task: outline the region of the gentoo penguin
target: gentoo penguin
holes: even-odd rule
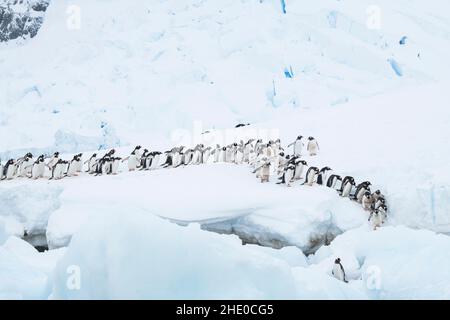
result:
[[[386,203],[385,198],[383,197],[377,197],[379,198],[375,201],[374,208],[377,209],[382,205],[385,205]]]
[[[308,139],[307,147],[307,151],[308,151],[310,156],[314,156],[318,154],[317,153],[319,149],[318,143],[317,142],[314,138],[310,136]]]
[[[65,175],[67,169],[68,161],[62,160],[63,159],[58,159],[57,163],[52,167],[52,171],[50,179],[51,181],[52,179],[57,180],[62,179]]]
[[[303,160],[298,160],[296,161],[295,162],[295,167],[294,180],[300,180],[305,166],[307,166],[307,162]]]
[[[45,169],[45,162],[44,155],[40,155],[42,156],[39,156],[32,166],[31,174],[31,178],[36,179],[44,177]]]
[[[326,183],[328,177],[328,172],[332,169],[326,166],[321,169],[320,170],[317,177],[317,184],[322,185]]]
[[[243,152],[244,154],[243,161],[247,163],[250,161],[249,156],[250,156],[250,152],[255,149],[254,148],[253,143],[254,139],[249,139],[244,145]]]
[[[363,209],[368,210],[370,210],[372,206],[373,202],[373,199],[371,193],[367,191],[368,192],[365,192],[363,196],[361,201]]]
[[[341,182],[340,186],[342,183],[342,178],[338,175],[334,174],[330,176],[327,181],[326,186],[330,188],[336,189],[336,187],[338,184],[338,182]]]
[[[221,162],[226,162],[227,156],[226,158],[227,154],[227,147],[222,147],[219,153],[219,157],[218,161]]]
[[[202,150],[202,163],[204,164],[208,163],[208,161],[210,157],[211,153],[211,149],[212,149],[211,147],[207,147]]]
[[[294,164],[289,164],[285,169],[282,177],[281,178],[281,182],[279,183],[283,183],[287,185],[286,186],[290,187],[294,179],[295,171],[296,168]]]
[[[97,154],[95,153],[88,159],[90,160],[85,161],[84,165],[85,164],[88,164],[88,170],[85,172],[91,173],[91,174],[95,172],[95,167],[97,160]]]
[[[139,160],[140,160],[140,159],[142,155],[142,149],[141,151],[142,147],[139,145],[137,145],[134,150],[135,154]]]
[[[340,191],[340,196],[345,197],[349,197],[351,193],[352,189],[355,185],[356,184],[353,177],[349,176],[347,176],[343,179],[339,193]]]
[[[109,173],[111,168],[112,155],[109,154],[111,153],[108,153],[106,154],[96,162],[96,166],[95,173],[96,176]]]
[[[316,179],[317,174],[319,173],[319,169],[316,167],[310,167],[307,172],[306,174],[305,181],[303,184],[308,184],[306,185],[312,186]]]
[[[150,154],[148,149],[144,149],[142,154],[141,155],[139,160],[139,164],[140,170],[144,170],[147,169],[148,159],[150,155]]]
[[[236,150],[235,157],[235,163],[238,164],[242,164],[243,162],[244,155],[243,151],[243,147],[239,146],[238,146]]]
[[[165,152],[164,152],[166,156],[166,160],[164,164],[162,164],[163,169],[164,168],[171,167],[173,164],[173,160],[172,153],[171,151],[167,151]]]
[[[369,219],[372,225],[374,231],[375,230],[378,228],[381,227],[382,223],[383,223],[381,213],[380,215],[379,210],[375,209],[371,214]]]
[[[192,164],[197,165],[202,163],[203,161],[202,157],[203,155],[203,151],[204,145],[202,144],[198,144],[194,149],[193,151]]]
[[[47,165],[47,167],[51,170],[53,170],[54,165],[58,162],[59,158],[59,152],[55,152],[48,162]]]
[[[379,199],[377,198],[384,197],[381,193],[381,191],[380,190],[376,190],[376,191],[372,193],[372,196],[374,200],[375,201]]]
[[[81,166],[80,164],[82,163],[81,155],[79,154],[77,155],[75,155],[68,165],[67,174],[69,176],[76,176]]]
[[[152,151],[152,160],[150,166],[150,170],[153,170],[158,168],[159,164],[160,156],[162,153],[158,151],[154,151],[153,153]]]
[[[378,210],[380,214],[382,219],[382,223],[384,223],[386,218],[387,218],[387,206],[383,204],[382,204],[378,207],[377,211]]]
[[[118,171],[120,163],[122,159],[123,158],[117,157],[111,157],[111,161],[110,162],[111,168],[109,174],[113,174],[114,175],[118,174]]]
[[[284,170],[287,165],[287,158],[286,160],[284,152],[280,152],[278,155],[279,161],[278,159],[277,175],[280,176],[284,173]]]
[[[32,158],[33,156],[31,153],[27,153],[24,157],[18,160],[17,163],[19,171],[19,176],[22,177],[28,177],[31,173],[31,169],[33,162]]]
[[[258,139],[255,144],[254,150],[256,155],[258,155],[262,146],[263,146],[262,139]]]
[[[291,146],[293,146],[293,155],[296,156],[300,156],[302,152],[303,144],[302,140],[303,136],[299,135],[294,142],[293,142],[288,145],[288,149]]]
[[[346,283],[348,282],[346,278],[345,270],[344,269],[341,263],[341,262],[340,258],[336,258],[334,264],[332,271],[332,275],[337,279],[345,282]]]
[[[260,173],[261,183],[268,182],[269,182],[270,171],[270,167],[271,165],[270,161],[266,161],[261,167],[260,169]]]
[[[138,156],[136,153],[136,149],[131,152],[130,156],[127,157],[122,160],[122,162],[128,161],[128,167],[129,171],[134,171],[138,167],[140,158]]]
[[[360,203],[361,203],[363,195],[368,191],[370,192],[370,187],[371,183],[367,181],[364,181],[357,186],[354,195],[353,200],[355,200]]]
[[[17,169],[15,161],[12,159],[11,159],[7,161],[3,168],[3,177],[2,179],[10,180],[14,178]]]

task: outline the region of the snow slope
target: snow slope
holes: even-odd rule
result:
[[[390,209],[388,225],[373,233],[367,225],[367,215],[361,208],[323,187],[260,185],[247,168],[221,164],[147,172],[123,173],[114,177],[74,177],[55,182],[20,179],[0,183],[0,298],[342,298],[365,299],[450,298],[448,264],[450,224],[450,152],[447,144],[450,133],[449,85],[450,19],[446,16],[448,1],[377,1],[381,15],[380,30],[366,27],[371,1],[288,1],[284,14],[279,1],[188,1],[134,1],[126,6],[119,0],[77,1],[81,16],[80,30],[66,27],[71,1],[59,0],[50,3],[43,24],[36,37],[27,41],[0,43],[0,159],[19,156],[30,150],[35,154],[62,151],[67,159],[71,153],[121,146],[121,155],[129,153],[129,145],[139,144],[162,151],[177,144],[192,145],[205,139],[208,144],[229,143],[246,135],[245,129],[260,137],[279,136],[285,146],[299,134],[316,136],[321,150],[317,157],[307,159],[309,165],[332,167],[337,174],[354,176],[357,181],[369,180],[386,195]],[[39,253],[20,238],[25,232],[45,238],[51,248],[68,247]],[[66,287],[68,266],[80,265],[82,286],[77,292]],[[341,257],[350,281],[347,285],[330,276],[334,258]],[[238,233],[242,240],[276,247],[296,245],[278,250],[250,245],[242,246],[237,236],[212,234],[201,229]],[[253,123],[244,129],[225,131],[239,122]],[[337,235],[329,246],[317,247]]]

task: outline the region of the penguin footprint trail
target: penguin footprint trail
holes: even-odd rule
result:
[[[320,169],[312,165],[306,170],[308,164],[302,157],[303,151],[311,157],[317,156],[320,146],[314,137],[308,137],[305,144],[302,136],[298,136],[292,143],[288,144],[287,149],[292,148],[292,153],[288,154],[281,145],[280,139],[265,143],[260,139],[250,139],[246,142],[242,141],[223,146],[217,145],[213,147],[199,144],[192,148],[188,148],[184,146],[176,147],[164,152],[147,150],[138,145],[128,156],[123,158],[116,155],[116,150],[112,149],[100,157],[96,152],[83,162],[83,153],[74,155],[70,161],[62,159],[59,152],[55,152],[50,158],[40,154],[35,160],[30,152],[18,159],[9,159],[4,165],[0,160],[0,180],[9,180],[20,178],[59,180],[68,177],[78,176],[84,172],[94,176],[119,174],[121,164],[126,162],[128,171],[143,170],[153,170],[167,168],[176,168],[182,166],[224,162],[240,165],[246,164],[253,168],[253,172],[262,183],[270,182],[271,177],[276,177],[276,183],[290,187],[303,180],[302,186],[322,186],[336,190],[338,196],[348,198],[360,205],[368,215],[368,220],[375,231],[387,220],[387,207],[384,195],[378,190],[371,192],[371,184],[368,180],[357,184],[352,176],[343,177],[333,173],[331,168],[327,166]]]

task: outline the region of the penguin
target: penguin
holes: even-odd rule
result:
[[[303,136],[299,135],[300,136],[297,136],[296,140],[288,145],[288,149],[291,146],[293,146],[293,155],[296,156],[300,156],[302,152],[303,144],[302,140]]]
[[[165,163],[161,165],[164,168],[171,167],[173,164],[173,159],[171,151],[167,151],[165,152],[166,158],[166,159]]]
[[[365,192],[369,191],[370,193],[370,187],[371,183],[367,181],[364,181],[357,186],[355,192],[353,196],[353,200],[357,201],[357,202],[361,203],[362,198],[365,193]]]
[[[342,185],[342,180],[341,176],[334,174],[332,176],[331,174],[327,181],[326,186],[330,188],[336,189],[338,182],[341,182]]]
[[[192,164],[197,165],[201,163],[202,163],[203,159],[202,161],[203,149],[203,145],[202,144],[198,144],[194,149],[193,151],[192,158]]]
[[[243,162],[244,156],[243,147],[239,147],[241,146],[237,147],[235,155],[235,163],[238,164],[242,164]]]
[[[373,198],[370,192],[366,191],[368,192],[365,192],[361,200],[362,206],[364,210],[370,210],[372,206],[373,202]]]
[[[32,161],[33,156],[31,153],[27,153],[25,156],[17,161],[18,168],[20,177],[28,177],[31,173],[31,168],[33,164],[33,159]]]
[[[84,164],[88,164],[88,168],[86,172],[90,173],[91,174],[95,172],[95,167],[97,160],[97,154],[95,153],[88,159],[90,160],[85,161]]]
[[[219,153],[219,157],[218,161],[221,162],[226,162],[227,156],[226,158],[227,151],[227,147],[222,147]]]
[[[317,177],[317,184],[322,185],[327,181],[327,179],[328,171],[332,171],[330,170],[332,169],[326,166],[321,169],[320,170]]]
[[[208,148],[203,149],[202,154],[202,163],[204,164],[208,163],[208,161],[210,157],[211,153],[211,149],[213,148],[210,147],[206,147]]]
[[[308,184],[306,185],[312,186],[316,179],[317,174],[319,173],[319,169],[316,167],[310,167],[307,172],[306,174],[305,181],[303,184]]]
[[[139,145],[137,145],[134,150],[134,152],[136,156],[138,159],[139,161],[142,155],[142,150],[141,152],[142,147]]]
[[[108,173],[109,174],[117,175],[121,160],[123,159],[119,157],[111,157],[110,165],[110,169]]]
[[[255,154],[258,155],[260,151],[261,146],[262,148],[263,142],[262,144],[262,139],[258,139],[255,144],[254,149]]]
[[[282,177],[282,181],[279,183],[283,183],[286,184],[287,187],[290,187],[292,182],[294,181],[294,177],[296,168],[294,164],[289,164],[285,169]]]
[[[385,198],[383,197],[377,197],[379,198],[375,201],[374,208],[377,209],[382,205],[385,205],[386,203]]]
[[[383,223],[381,214],[380,214],[379,210],[375,209],[371,214],[369,218],[369,222],[370,221],[374,231],[375,230],[380,227],[381,227],[382,223]]]
[[[49,180],[57,180],[61,179],[65,176],[69,162],[61,159],[57,159],[59,160],[56,163],[52,168],[52,172],[51,176]]]
[[[345,197],[349,197],[351,193],[352,189],[355,185],[355,183],[354,178],[350,176],[346,176],[343,180],[339,192],[340,192],[340,196]]]
[[[385,204],[381,204],[378,208],[377,211],[378,209],[380,216],[381,214],[382,223],[384,223],[387,218],[387,206]]]
[[[67,172],[68,177],[69,176],[77,176],[77,174],[79,171],[81,166],[80,164],[82,163],[81,154],[78,154],[73,157],[73,159],[69,162]]]
[[[47,167],[51,170],[53,170],[54,165],[59,161],[59,152],[55,152],[48,162],[47,165]]]
[[[301,177],[305,166],[307,166],[307,162],[303,160],[297,160],[299,161],[295,161],[295,169],[294,180],[298,180],[302,179]]]
[[[129,171],[133,171],[136,170],[139,165],[140,158],[139,157],[137,154],[137,153],[136,149],[131,152],[130,156],[127,157],[122,160],[122,162],[128,161],[128,167]]]
[[[317,153],[319,149],[318,143],[317,142],[312,136],[308,137],[307,150],[308,151],[310,156],[314,156],[318,154]]]
[[[144,149],[139,158],[139,162],[138,167],[142,170],[146,169],[147,159],[149,155],[149,151],[148,149]],[[113,158],[112,161],[114,160]]]
[[[101,175],[104,174],[108,174],[111,168],[110,162],[112,161],[113,156],[111,156],[115,153],[109,153],[109,152],[106,154],[101,158],[96,161],[95,168],[95,176]]]
[[[254,139],[250,139],[244,144],[243,151],[243,162],[248,163],[249,163],[250,159],[249,158],[251,150],[255,150],[254,149],[253,143]]]
[[[0,158],[0,180],[4,179],[3,178],[3,172],[4,168],[1,160]]]
[[[374,200],[375,201],[379,199],[377,198],[384,197],[381,193],[381,191],[380,190],[376,190],[376,191],[372,193],[372,196]]]
[[[269,182],[270,170],[271,163],[268,161],[262,165],[260,169],[260,173],[261,183]]]
[[[32,179],[36,179],[44,177],[45,169],[45,162],[44,155],[42,155],[37,158],[37,159],[33,164],[31,168],[31,177]]]
[[[158,168],[159,164],[160,157],[162,153],[158,151],[154,151],[153,153],[152,151],[152,159],[149,170],[153,170]]]
[[[337,279],[346,282],[344,283],[348,283],[348,280],[347,282],[345,271],[341,263],[341,259],[340,258],[336,258],[334,264],[332,271],[332,275]]]
[[[3,168],[3,177],[2,179],[10,180],[14,178],[17,169],[15,161],[12,159],[11,159],[7,161]]]

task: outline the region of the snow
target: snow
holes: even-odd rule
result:
[[[449,37],[448,1],[434,0],[432,6],[420,0],[377,1],[381,17],[379,28],[368,25],[371,1],[221,1],[220,6],[210,1],[136,1],[125,6],[122,1],[76,1],[81,14],[80,29],[67,27],[69,0],[51,1],[36,37],[0,43],[0,158],[4,161],[31,151],[35,156],[60,151],[64,160],[81,151],[86,158],[96,151],[115,147],[120,155],[127,155],[136,143],[160,152],[180,144],[192,146],[203,141],[206,145],[225,144],[257,136],[266,140],[280,137],[284,147],[299,135],[316,137],[320,147],[319,156],[305,158],[310,166],[330,166],[336,174],[353,176],[357,182],[368,180],[386,196],[389,208],[387,224],[373,232],[361,207],[327,188],[296,185],[292,187],[259,183],[246,165],[212,164],[146,172],[122,172],[116,176],[91,177],[85,174],[57,181],[18,179],[0,182],[0,298],[26,299],[71,298],[171,298],[432,299],[450,299],[448,257],[450,226],[450,154],[448,146],[450,122],[449,95]],[[67,288],[68,266],[80,266],[82,278],[80,291]],[[333,261],[340,256],[350,283],[340,282],[331,275]],[[44,241],[51,250],[40,253],[31,247]],[[237,123],[252,123],[246,128],[232,129]],[[26,5],[16,8],[18,13],[26,11]]]

